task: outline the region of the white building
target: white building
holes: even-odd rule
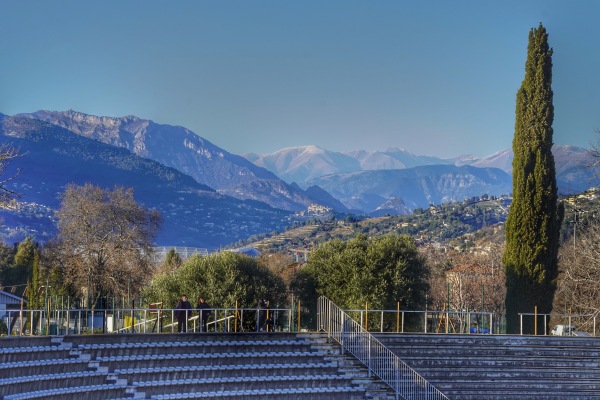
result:
[[[0,319],[6,318],[6,310],[12,309],[12,310],[20,308],[21,298],[13,294],[0,290]]]

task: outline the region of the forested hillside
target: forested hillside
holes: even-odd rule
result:
[[[504,241],[504,224],[510,205],[511,199],[507,197],[498,198],[483,196],[470,198],[462,202],[448,203],[423,209],[418,209],[409,215],[399,215],[360,219],[332,213],[324,217],[310,219],[303,223],[296,223],[285,232],[257,235],[235,244],[237,246],[250,245],[266,252],[287,251],[309,251],[324,242],[333,238],[347,239],[360,234],[371,236],[378,236],[390,233],[407,234],[415,238],[418,244],[439,247],[452,247],[463,251],[481,241],[500,243]],[[600,211],[600,189],[593,189],[581,194],[561,197],[566,209],[561,231],[561,240],[566,241],[578,230],[596,219]]]

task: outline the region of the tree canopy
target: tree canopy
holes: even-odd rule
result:
[[[552,50],[548,44],[548,34],[541,23],[539,28],[530,30],[527,61],[525,67],[525,77],[517,94],[515,132],[513,142],[513,199],[506,222],[506,245],[503,261],[506,271],[506,294],[507,332],[516,333],[519,329],[519,313],[533,313],[536,305],[539,313],[547,313],[551,311],[557,276],[557,258],[560,226],[563,214],[562,206],[558,202],[554,159],[551,151],[553,131],[552,126],[554,114],[552,84]],[[533,333],[534,318],[524,318],[524,332]]]
[[[241,254],[226,252],[222,252],[205,256],[195,255],[187,260],[176,270],[155,276],[150,286],[145,290],[144,297],[150,302],[162,302],[165,308],[173,308],[182,294],[186,294],[194,304],[202,295],[213,308],[234,308],[237,300],[238,308],[256,308],[258,300],[264,296],[269,299],[272,307],[282,307],[287,306],[286,302],[287,294],[284,281],[265,267],[260,265],[254,258]]]
[[[291,290],[306,302],[316,303],[316,296],[325,295],[343,309],[363,309],[367,302],[370,309],[396,309],[398,301],[404,309],[417,309],[424,306],[428,285],[429,270],[423,257],[419,254],[413,239],[407,236],[389,235],[369,239],[364,235],[360,235],[348,241],[335,239],[323,244],[312,253],[307,263],[296,276],[291,285]]]

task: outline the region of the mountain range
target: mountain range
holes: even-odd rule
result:
[[[461,201],[465,198],[483,194],[494,195],[509,194],[512,190],[511,176],[513,155],[512,150],[504,150],[482,158],[466,155],[450,159],[445,159],[428,156],[418,156],[400,148],[391,148],[385,151],[332,152],[312,145],[286,148],[267,155],[244,154],[246,158],[263,167],[289,182],[296,182],[300,187],[318,186],[327,191],[350,209],[378,215],[383,210],[393,213],[404,213],[408,210],[449,201]],[[599,167],[590,167],[596,157],[588,150],[574,146],[562,145],[553,147],[556,169],[557,185],[561,194],[580,193],[598,184]],[[394,209],[389,207],[389,201],[398,206]]]
[[[118,118],[89,115],[71,110],[65,112],[49,111],[40,111],[30,114],[19,114],[21,116],[39,120],[64,128],[80,136],[95,140],[116,147],[123,148],[140,157],[150,159],[169,167],[174,168],[222,194],[243,200],[257,200],[278,208],[290,211],[302,210],[315,201],[298,188],[287,184],[270,171],[259,167],[240,156],[232,154],[216,146],[207,140],[183,127],[160,124],[133,116]]]
[[[5,173],[7,177],[13,176],[16,168],[22,170],[16,178],[5,184],[8,188],[20,194],[21,198],[7,205],[0,213],[5,241],[20,241],[25,236],[32,236],[39,241],[47,240],[56,234],[56,229],[53,211],[59,208],[61,194],[69,183],[82,184],[90,182],[100,186],[110,188],[114,186],[132,187],[137,201],[149,208],[158,209],[163,219],[163,228],[157,240],[157,245],[176,245],[215,249],[255,234],[284,229],[289,223],[286,219],[291,213],[254,200],[241,200],[221,194],[176,169],[136,155],[124,148],[107,144],[75,133],[62,127],[29,117],[0,115],[0,145],[10,145],[20,149],[22,156],[13,159]]]
[[[106,187],[117,185],[133,187],[136,199],[148,207],[158,209],[164,220],[164,228],[156,242],[160,245],[183,245],[215,249],[256,234],[282,230],[292,222],[294,212],[306,210],[308,205],[316,203],[340,212],[373,215],[410,213],[416,208],[483,195],[510,194],[512,152],[507,150],[482,158],[467,155],[449,159],[415,155],[403,149],[393,148],[383,151],[333,152],[313,146],[287,148],[268,155],[233,155],[183,127],[159,124],[133,116],[117,118],[96,116],[70,111],[42,111],[11,116],[0,115],[0,144],[10,144],[21,149],[23,156],[12,161],[11,168],[21,168],[21,174],[7,185],[23,197],[0,211],[3,222],[1,232],[7,240],[17,241],[30,234],[42,241],[55,235],[54,211],[60,206],[60,195],[68,183],[90,183]],[[585,167],[593,158],[587,150],[571,146],[554,146],[558,188],[563,193],[578,193],[594,185],[596,169]]]

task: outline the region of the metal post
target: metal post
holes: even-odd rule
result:
[[[134,323],[135,325],[134,308],[135,300],[132,300],[131,319],[131,333],[134,333]],[[187,330],[187,309],[186,311],[186,332]]]
[[[520,314],[520,334],[523,335],[523,316],[524,315]]]
[[[298,300],[297,313],[298,313],[297,326],[297,331],[300,332],[301,328],[301,302],[302,301]]]
[[[399,332],[400,324],[400,302],[397,302],[397,325],[396,330],[397,334]]]
[[[235,315],[234,324],[234,332],[237,332],[238,318],[238,302],[236,299],[235,306],[235,312],[234,317]]]
[[[20,337],[23,333],[23,306],[21,306],[21,310],[19,312],[19,335]],[[20,301],[23,302],[23,300]]]
[[[471,333],[470,329],[471,321],[471,313],[472,312],[468,311],[468,307],[467,310],[467,333]]]
[[[402,313],[402,319],[401,332],[404,333],[404,314],[405,314],[403,310]]]
[[[534,335],[538,336],[537,335],[537,306],[538,305],[534,306]]]
[[[396,373],[395,376],[395,392],[396,400],[398,399],[399,387],[399,374],[398,359],[396,359],[394,360]]]
[[[368,376],[373,376],[372,367],[371,347],[371,344],[372,342],[369,336],[367,336],[368,344]]]
[[[548,315],[544,314],[544,336],[547,335],[547,316]]]
[[[328,337],[332,336],[331,335],[331,326],[332,320],[331,322],[332,316],[332,312],[331,310],[332,306],[331,302],[328,302],[328,310],[327,322],[328,328],[327,333],[328,331]],[[343,355],[343,352],[342,353]]]
[[[445,332],[446,334],[449,333],[449,328],[448,323],[450,304],[450,282],[448,282],[447,285],[447,300],[446,315],[445,328]]]
[[[288,323],[289,331],[292,332],[294,331],[293,320],[295,309],[294,297],[292,294],[291,303],[291,308],[290,312],[288,316]]]

